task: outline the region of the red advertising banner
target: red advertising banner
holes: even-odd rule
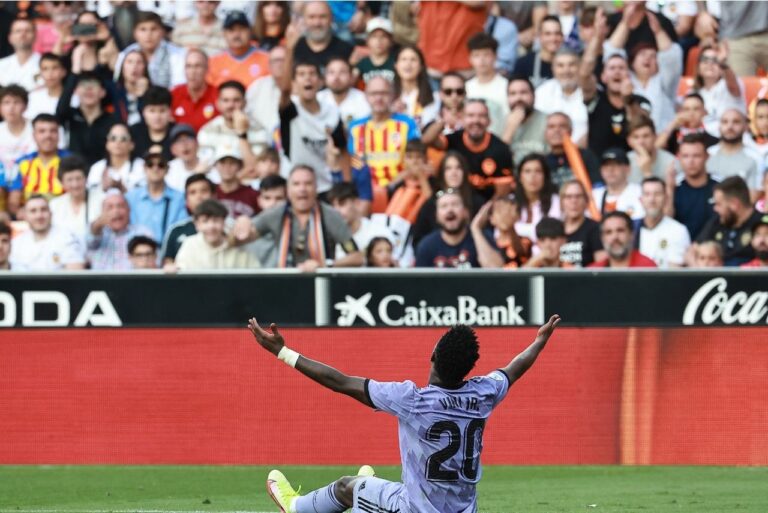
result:
[[[398,464],[396,419],[321,388],[258,347],[244,329],[116,329],[6,330],[0,339],[0,463],[231,464]],[[609,329],[560,329],[534,367],[517,383],[489,421],[484,440],[484,464],[768,464],[768,328]],[[410,380],[426,385],[431,351],[443,329],[392,329],[287,329],[283,332],[291,348],[352,374],[383,380]],[[480,328],[481,356],[475,373],[480,374],[504,365],[535,337],[533,328]]]

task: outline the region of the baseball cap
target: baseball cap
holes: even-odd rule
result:
[[[751,231],[753,235],[757,230],[759,227],[764,226],[768,226],[768,214],[763,214],[757,221],[753,226]]]
[[[196,139],[196,134],[192,126],[188,124],[182,123],[174,125],[170,132],[170,141],[173,142],[181,135],[188,135]]]
[[[242,11],[235,10],[227,13],[226,17],[223,24],[223,28],[227,29],[231,28],[236,25],[241,25],[250,28],[250,24],[247,17]]]
[[[626,153],[623,149],[619,148],[609,148],[602,153],[601,160],[601,165],[609,161],[614,161],[622,164],[629,165],[629,160]]]
[[[227,144],[220,146],[218,146],[215,155],[214,162],[217,162],[225,158],[230,157],[238,160],[242,162],[243,160],[242,156],[238,148]]]
[[[390,20],[386,18],[380,17],[374,17],[369,20],[366,25],[366,35],[369,35],[376,30],[382,30],[392,36],[393,31],[392,24]]]

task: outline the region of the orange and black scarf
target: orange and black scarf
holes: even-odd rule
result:
[[[324,235],[322,213],[320,205],[316,204],[310,214],[309,221],[307,242],[309,253],[309,258],[318,262],[324,267],[327,255],[329,254],[325,246],[326,242]],[[292,237],[293,215],[290,204],[287,204],[283,215],[282,228],[279,244],[278,268],[295,267],[295,258],[291,246]]]

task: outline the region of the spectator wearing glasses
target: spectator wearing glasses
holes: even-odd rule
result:
[[[146,183],[129,191],[125,196],[130,208],[130,224],[143,226],[149,229],[155,241],[162,241],[168,229],[174,224],[186,217],[183,193],[166,186],[165,179],[168,169],[168,161],[158,152],[151,152],[144,156],[144,169],[146,177]]]
[[[441,77],[439,91],[440,108],[435,119],[425,121],[422,140],[425,144],[430,145],[441,135],[448,135],[462,128],[463,107],[466,96],[465,80],[460,74],[453,72],[448,72]]]
[[[594,261],[604,259],[607,255],[603,248],[600,236],[600,224],[585,216],[588,204],[587,192],[583,184],[577,180],[569,180],[563,184],[560,190],[560,202],[565,231],[566,242],[561,248],[561,260],[571,264],[575,267],[587,267]]]
[[[216,106],[217,94],[216,88],[205,80],[208,68],[208,57],[201,49],[189,49],[185,58],[184,68],[186,83],[176,86],[171,92],[172,99],[171,106],[172,115],[176,123],[183,123],[192,126],[195,132],[219,114]]]
[[[718,44],[705,44],[700,47],[694,90],[703,98],[706,115],[703,121],[705,129],[716,137],[720,137],[720,121],[723,114],[730,109],[736,109],[743,112],[746,106],[743,91],[743,84],[728,64],[729,50],[727,41],[722,41]]]
[[[152,238],[139,235],[131,239],[128,243],[128,251],[132,269],[138,269],[149,270],[158,268],[157,261],[157,254],[158,244]]]
[[[506,143],[510,145],[515,165],[519,165],[523,158],[531,153],[547,153],[547,147],[544,138],[547,119],[546,115],[534,107],[535,101],[535,91],[532,83],[526,76],[514,75],[509,80],[507,91],[507,100],[509,112],[505,121],[504,131],[500,137]]]
[[[104,192],[112,188],[116,188],[125,191],[133,188],[145,181],[143,162],[142,158],[131,158],[135,147],[130,130],[124,123],[116,123],[108,131],[106,146],[107,153],[105,158],[93,164],[90,168],[88,176],[88,188],[93,191],[98,189]]]

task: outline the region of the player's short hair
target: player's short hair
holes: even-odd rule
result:
[[[547,239],[564,238],[566,237],[564,223],[558,219],[550,217],[543,217],[535,227],[536,238],[541,239]]]
[[[60,182],[66,174],[74,172],[80,172],[87,177],[89,167],[84,159],[80,155],[74,154],[62,158],[59,165],[58,176]]]
[[[359,198],[359,195],[356,187],[353,183],[345,182],[341,182],[333,185],[327,194],[326,198],[328,203],[332,204],[335,202],[342,202]]]
[[[137,247],[141,245],[148,245],[156,252],[159,246],[157,242],[153,239],[149,237],[141,235],[137,235],[130,239],[127,246],[128,252],[131,255],[133,255]]]
[[[749,189],[744,179],[739,176],[730,176],[714,186],[714,191],[719,191],[728,198],[734,198],[746,206],[752,205],[751,204]]]
[[[245,96],[246,90],[243,84],[236,80],[228,80],[219,85],[218,90],[219,96],[223,90],[228,89],[235,89],[241,93],[241,95]]]
[[[479,358],[479,346],[476,333],[470,326],[459,324],[452,327],[444,333],[436,345],[432,355],[432,362],[439,377],[445,384],[452,385],[461,383],[474,366]]]
[[[143,108],[150,106],[166,106],[170,108],[172,101],[172,97],[170,91],[166,88],[159,86],[150,86],[142,97]]]
[[[259,190],[264,191],[273,190],[279,188],[286,188],[287,184],[286,179],[279,175],[269,175],[261,180]]]
[[[0,88],[0,102],[6,97],[13,97],[19,99],[26,105],[28,105],[28,94],[25,88],[17,84],[11,84],[5,87]]]
[[[199,205],[197,207],[194,212],[194,219],[197,219],[201,217],[208,217],[225,219],[228,215],[228,210],[221,202],[214,199],[209,199],[204,201]]]
[[[470,51],[489,49],[496,53],[499,45],[494,37],[484,32],[479,32],[470,37],[467,43],[467,46]]]
[[[215,185],[205,174],[201,173],[197,173],[188,177],[185,182],[185,193],[189,188],[189,187],[195,183],[202,182],[206,182],[210,190],[211,194],[215,194]]]

